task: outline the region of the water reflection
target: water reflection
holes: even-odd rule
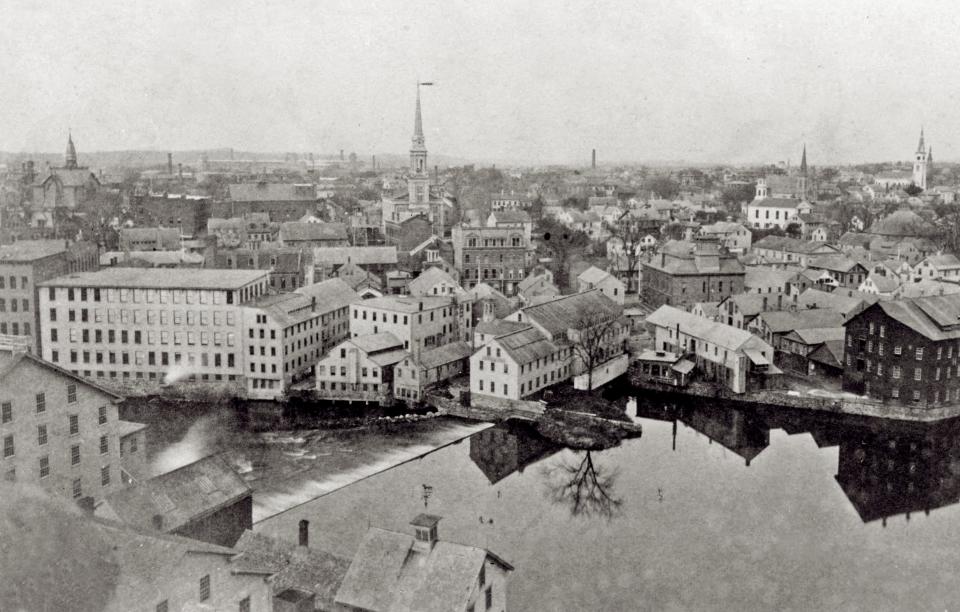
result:
[[[820,448],[839,447],[835,480],[864,523],[880,520],[884,526],[888,517],[903,515],[907,521],[913,514],[960,503],[960,419],[931,424],[907,423],[820,413],[810,413],[770,408],[746,409],[729,406],[680,404],[624,397],[630,417],[672,422],[672,450],[677,451],[677,427],[685,426],[740,457],[747,467],[770,446],[770,430],[779,429],[790,435],[809,434]],[[568,453],[540,467],[549,500],[568,507],[573,516],[613,518],[623,511],[624,500],[615,493],[617,469],[604,467],[604,452]],[[470,438],[470,458],[492,485],[558,452],[561,448],[539,436],[533,427],[509,423],[492,428]]]
[[[577,454],[573,459],[564,460],[552,465],[544,466],[543,470],[549,497],[555,503],[568,506],[572,516],[597,517],[612,519],[620,513],[624,501],[615,495],[615,486],[618,470],[600,466],[594,461],[593,452],[588,450]]]

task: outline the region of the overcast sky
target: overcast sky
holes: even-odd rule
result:
[[[806,141],[811,164],[910,158],[922,123],[937,160],[960,159],[960,75],[960,3],[822,1],[814,2],[733,1],[513,2],[250,1],[46,2],[0,0],[0,151],[61,151],[70,127],[82,151],[144,148],[183,150],[233,146],[242,150],[315,152],[404,153],[410,145],[416,78],[438,83],[422,92],[427,145],[431,153],[479,160],[586,163],[594,146],[601,161],[687,160],[693,162],[799,161],[801,144]]]

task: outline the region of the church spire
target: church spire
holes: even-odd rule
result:
[[[920,137],[917,152],[920,153],[925,153],[926,149],[924,139],[924,130],[922,126],[921,128]]]
[[[65,167],[69,169],[73,169],[77,168],[77,155],[75,146],[72,140],[72,133],[68,132],[68,140],[65,159]]]
[[[424,142],[424,138],[422,126],[421,104],[420,97],[420,85],[418,82],[417,89],[415,119],[413,140],[415,144],[418,143],[422,144]]]
[[[808,171],[807,162],[806,147],[804,142],[801,162],[800,171],[803,176],[806,176]]]

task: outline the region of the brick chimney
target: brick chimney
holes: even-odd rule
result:
[[[437,524],[441,519],[441,517],[427,514],[419,514],[411,523],[414,529],[414,542],[412,548],[414,552],[428,554],[432,549],[438,538]]]
[[[305,519],[299,521],[298,532],[298,538],[299,546],[306,547],[309,545],[309,521]]]

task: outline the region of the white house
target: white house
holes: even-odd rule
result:
[[[748,390],[748,381],[761,383],[767,375],[779,373],[773,364],[774,352],[773,347],[748,331],[703,318],[665,304],[648,316],[647,323],[653,327],[656,350],[689,353],[696,357],[697,366],[704,378],[721,384],[735,393],[742,393]]]
[[[700,234],[704,236],[712,236],[717,238],[722,246],[726,247],[731,253],[746,253],[751,249],[752,233],[740,223],[720,221],[709,225],[705,225],[700,228]]]
[[[751,227],[759,229],[767,229],[777,227],[784,230],[792,223],[800,223],[799,216],[810,212],[811,206],[808,202],[792,198],[773,198],[756,199],[747,206],[747,222]]]
[[[625,287],[623,283],[611,274],[592,265],[577,277],[579,292],[588,291],[593,289],[597,289],[604,295],[622,306],[625,298]]]
[[[960,258],[953,254],[929,255],[919,262],[914,268],[914,274],[917,279],[930,279],[952,281],[960,281]]]

